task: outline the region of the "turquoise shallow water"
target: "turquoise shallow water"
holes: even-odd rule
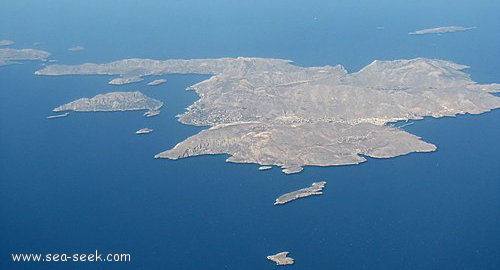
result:
[[[115,87],[107,86],[108,76],[37,77],[31,73],[41,66],[36,63],[0,67],[0,126],[0,269],[274,269],[264,256],[287,249],[296,260],[295,269],[497,269],[500,265],[500,168],[498,164],[500,114],[498,110],[480,115],[417,121],[405,129],[438,146],[437,153],[413,154],[391,159],[371,159],[362,165],[321,168],[309,167],[299,174],[286,176],[277,169],[260,172],[257,165],[224,163],[225,155],[195,157],[177,161],[155,160],[152,156],[202,129],[179,124],[174,117],[197,98],[195,93],[183,90],[188,86],[207,77],[199,75],[169,75],[167,84],[147,88],[144,83]],[[11,0],[1,10],[0,37],[16,40],[15,47],[33,47],[33,42],[43,42],[38,47],[50,51],[61,63],[102,62],[129,57],[176,58],[243,56],[277,57],[291,59],[302,65],[343,64],[352,72],[376,59],[394,59],[420,56],[447,59],[470,65],[471,78],[484,83],[500,81],[497,71],[500,67],[498,21],[493,11],[499,6],[493,1],[482,1],[472,6],[466,2],[413,2],[385,1],[374,3],[357,1],[319,2],[312,4],[300,1],[238,4],[228,1],[200,3],[196,1],[148,2],[122,1],[120,5],[94,2],[63,4],[54,0],[40,4]],[[52,107],[77,98],[112,90],[139,90],[166,103],[161,116],[145,119],[140,112],[114,113],[73,113],[65,119],[45,120]],[[126,252],[132,254],[132,263],[38,263],[16,264],[9,261],[11,252],[91,252],[96,249],[103,252]],[[276,196],[308,185],[317,180],[328,181],[324,195],[294,202],[278,207],[272,205]],[[437,36],[407,36],[406,31],[447,24],[476,25],[478,29],[468,32]],[[134,131],[145,126],[155,128],[148,136],[135,136]],[[71,53],[65,48],[81,43],[87,50]]]

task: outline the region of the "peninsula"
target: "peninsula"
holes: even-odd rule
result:
[[[309,187],[301,189],[288,193],[284,194],[277,198],[274,204],[275,205],[285,204],[286,203],[297,199],[314,195],[319,195],[323,194],[322,191],[327,182],[323,181],[321,182],[315,182]]]
[[[365,156],[377,158],[390,158],[414,152],[430,152],[436,150],[436,146],[416,136],[389,124],[396,121],[421,119],[426,116],[435,117],[454,116],[460,114],[479,114],[500,107],[500,98],[490,93],[500,91],[500,84],[477,84],[464,71],[468,66],[442,60],[422,58],[382,61],[374,61],[357,72],[349,73],[343,66],[301,67],[283,59],[238,57],[231,58],[179,60],[128,59],[102,64],[87,63],[80,65],[49,65],[34,73],[38,75],[103,74],[125,77],[157,76],[167,74],[212,74],[210,78],[188,88],[197,92],[200,98],[177,118],[184,124],[209,127],[157,155],[156,158],[176,159],[207,154],[229,154],[228,162],[251,163],[280,166],[284,173],[297,173],[306,165],[323,166],[356,164],[366,161]]]
[[[127,111],[140,110],[157,111],[163,106],[163,102],[149,97],[138,91],[134,92],[113,92],[97,95],[91,98],[81,98],[63,105],[57,107],[53,109],[54,112],[67,111],[92,112],[103,111]]]
[[[281,252],[274,255],[267,256],[267,259],[272,261],[276,263],[276,265],[289,265],[294,264],[294,259],[290,257],[288,257],[286,256],[290,253],[285,251],[286,252]]]
[[[257,169],[261,171],[266,170],[272,169],[272,166],[261,166]]]

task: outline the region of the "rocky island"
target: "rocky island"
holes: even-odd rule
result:
[[[108,84],[113,85],[120,85],[132,83],[141,81],[144,80],[140,77],[118,77],[120,78],[116,78],[109,81]]]
[[[143,134],[147,134],[152,132],[153,130],[154,129],[147,128],[144,128],[137,130],[135,133],[139,135]]]
[[[156,79],[158,80],[154,80],[146,84],[149,86],[154,86],[162,84],[168,81],[165,79]]]
[[[97,95],[91,98],[82,98],[57,107],[53,109],[54,112],[67,111],[89,112],[106,111],[125,111],[140,110],[157,111],[163,106],[163,102],[149,97],[138,91],[134,92],[113,92]]]
[[[160,114],[160,111],[158,110],[148,110],[148,111],[143,114],[143,115],[147,117],[151,117],[156,116]]]
[[[14,44],[14,42],[10,40],[0,40],[0,46],[8,46]]]
[[[474,29],[477,27],[473,27],[453,26],[443,26],[445,27],[440,27],[424,29],[408,33],[408,34],[413,35],[435,34],[451,33],[453,32],[464,31]]]
[[[48,119],[53,119],[67,117],[69,114],[69,112],[67,112],[60,114],[52,115],[45,117]]]
[[[157,154],[156,158],[176,159],[207,154],[229,154],[227,161],[280,166],[285,173],[297,173],[306,165],[325,166],[356,164],[366,161],[365,156],[377,158],[388,158],[415,152],[431,152],[436,150],[436,146],[416,136],[389,124],[396,121],[421,119],[426,116],[435,117],[454,116],[458,114],[479,114],[500,107],[500,98],[491,94],[500,91],[500,84],[479,84],[471,80],[469,75],[463,71],[467,66],[443,60],[421,58],[384,61],[374,61],[357,72],[349,73],[343,66],[302,67],[294,65],[290,60],[240,57],[232,58],[176,60],[127,59],[104,64],[87,63],[80,65],[49,65],[34,73],[38,75],[103,74],[127,77],[157,76],[167,74],[212,74],[210,78],[188,88],[197,92],[200,98],[178,117],[180,122],[208,128],[184,140],[170,149]]]
[[[327,182],[323,181],[321,182],[315,182],[309,187],[301,189],[288,193],[284,194],[277,198],[274,204],[274,205],[278,205],[287,203],[293,200],[314,195],[319,195],[323,194],[322,191]]]
[[[290,257],[288,257],[286,256],[290,253],[285,251],[286,252],[281,252],[274,255],[267,256],[267,259],[272,261],[276,263],[276,265],[289,265],[294,264],[294,259]]]
[[[68,47],[68,51],[74,51],[72,52],[81,51],[85,50],[85,47],[84,47],[80,45],[75,45],[77,46],[73,46],[69,48]]]
[[[0,66],[14,64],[18,61],[32,60],[45,61],[50,55],[50,53],[41,50],[27,49],[18,49],[6,48],[2,48],[0,51]]]

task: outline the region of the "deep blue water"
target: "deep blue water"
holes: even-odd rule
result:
[[[277,169],[259,172],[256,165],[224,163],[225,155],[196,157],[177,161],[155,160],[152,156],[202,129],[177,123],[175,116],[196,99],[196,94],[184,88],[207,77],[199,75],[170,75],[166,84],[154,87],[139,83],[119,87],[107,85],[108,76],[39,77],[34,75],[38,62],[0,67],[0,269],[274,269],[264,256],[287,249],[296,260],[294,269],[500,269],[500,168],[499,163],[500,111],[440,119],[427,118],[404,128],[438,146],[438,152],[407,155],[391,159],[371,159],[362,165],[320,168],[308,167],[300,174],[286,176]],[[61,63],[104,62],[128,57],[173,58],[240,56],[277,57],[291,59],[301,65],[343,64],[352,72],[376,59],[435,57],[470,65],[471,78],[482,83],[500,82],[500,37],[497,1],[348,1],[320,1],[312,4],[305,1],[248,2],[216,1],[122,1],[118,2],[4,1],[0,10],[0,39],[13,39],[16,47],[46,49]],[[77,98],[114,90],[140,90],[167,103],[158,117],[144,118],[141,112],[113,113],[73,113],[67,118],[51,120],[45,118],[55,106]],[[11,263],[10,252],[93,252],[96,248],[101,252],[126,252],[132,254],[132,263]],[[324,195],[297,201],[280,207],[272,206],[277,195],[306,186],[321,178],[328,182]],[[451,24],[479,27],[473,31],[437,36],[410,36],[405,33],[418,29]],[[148,136],[136,136],[134,131],[145,126],[155,128]],[[66,49],[73,45],[84,45],[85,51],[69,53]]]

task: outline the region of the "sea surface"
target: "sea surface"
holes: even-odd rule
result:
[[[0,269],[276,269],[265,256],[287,250],[297,263],[289,269],[383,269],[500,270],[500,109],[485,114],[420,120],[403,128],[438,146],[434,153],[416,153],[389,159],[372,159],[357,166],[307,167],[299,174],[285,175],[277,168],[258,172],[258,165],[226,163],[227,155],[200,156],[174,161],[153,159],[154,154],[167,149],[205,128],[182,125],[175,117],[198,98],[196,93],[185,88],[209,77],[205,75],[166,75],[167,83],[152,87],[146,81],[122,86],[107,86],[110,76],[72,76],[50,77],[32,75],[43,64],[26,61],[21,64],[0,67]],[[500,20],[496,13],[500,8],[497,1],[271,1],[104,1],[4,1],[0,10],[0,38],[17,41],[10,47],[45,49],[60,63],[106,62],[131,57],[162,59],[252,56],[292,59],[298,65],[310,66],[342,64],[353,73],[374,60],[422,57],[439,58],[469,65],[471,77],[481,83],[500,83]],[[66,118],[46,119],[52,108],[75,99],[112,91],[139,91],[166,102],[160,116],[144,118],[142,112],[72,113]],[[75,262],[13,263],[10,253],[93,253],[96,249],[101,253],[131,253],[132,262]],[[328,181],[323,195],[299,200],[280,206],[272,205],[277,196],[309,185],[318,180]],[[444,25],[478,26],[475,30],[439,35],[413,36],[406,32]],[[144,127],[154,128],[151,134],[139,136],[133,132]],[[66,49],[75,45],[85,46],[85,51],[71,52]]]

